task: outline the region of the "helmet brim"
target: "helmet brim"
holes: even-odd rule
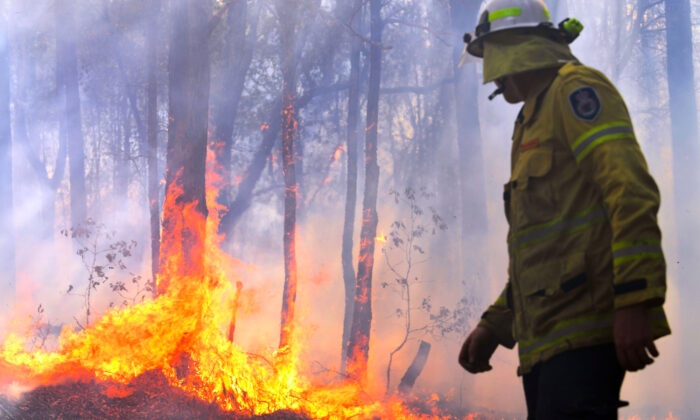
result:
[[[547,37],[558,42],[569,43],[566,39],[566,34],[559,29],[549,26],[538,26],[534,27],[529,25],[527,26],[517,27],[510,27],[506,29],[495,30],[474,38],[466,45],[466,52],[475,57],[483,58],[484,40],[496,34],[502,34],[507,32],[511,32],[514,34],[528,34]]]

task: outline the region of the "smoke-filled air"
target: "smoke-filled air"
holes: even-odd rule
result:
[[[504,212],[504,184],[510,180],[513,127],[522,106],[490,95],[498,86],[484,81],[483,60],[466,54],[464,33],[474,33],[484,4],[475,0],[0,0],[0,419],[90,418],[216,419],[524,419],[528,416],[517,350],[499,346],[490,359],[491,371],[472,375],[457,363],[462,344],[509,281],[509,225]],[[624,420],[700,419],[700,323],[700,141],[696,100],[700,3],[688,0],[545,0],[554,26],[567,17],[579,19],[584,28],[570,49],[579,62],[605,73],[623,97],[648,168],[660,191],[659,223],[666,266],[665,311],[672,333],[655,341],[660,355],[644,370],[626,373],[619,400],[630,403],[618,412]]]

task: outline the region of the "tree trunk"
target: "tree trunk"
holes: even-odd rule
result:
[[[231,203],[228,211],[222,218],[220,226],[226,226],[220,230],[226,232],[227,241],[232,240],[232,230],[252,203],[255,188],[267,164],[270,155],[278,139],[281,128],[282,119],[280,117],[282,110],[282,95],[274,100],[275,104],[270,115],[271,117],[269,125],[262,130],[262,141],[258,149],[255,153],[248,167],[243,173],[234,199]],[[295,102],[295,109],[297,113],[307,105],[314,98],[315,92],[310,92],[299,98]]]
[[[280,124],[281,98],[277,98],[273,101],[274,105],[271,109],[268,127],[262,130],[262,141],[251,162],[243,173],[234,198],[230,204],[228,212],[222,217],[220,231],[226,234],[226,240],[231,242],[233,229],[252,203],[254,190],[265,168],[276,141],[279,137]],[[338,50],[336,42],[324,42],[321,47],[309,52],[316,57],[332,57]],[[317,94],[313,89],[296,100],[295,109],[298,114]],[[343,29],[341,25],[333,25],[330,32],[322,34],[325,39],[334,40],[342,37]],[[299,74],[306,74],[315,61],[306,56],[300,60],[300,69]],[[344,22],[349,19],[353,11],[350,7],[337,20]]]
[[[87,218],[87,198],[85,180],[85,163],[84,144],[81,125],[82,123],[80,106],[79,79],[76,46],[76,30],[74,18],[73,2],[69,0],[55,0],[55,10],[57,38],[56,48],[57,60],[57,91],[62,92],[65,101],[60,126],[60,130],[67,140],[68,146],[70,193],[71,223],[74,227],[84,222]]]
[[[67,154],[67,146],[65,136],[59,135],[59,147],[55,163],[51,165],[54,169],[54,173],[49,177],[45,163],[39,159],[39,154],[32,146],[27,129],[28,124],[26,110],[19,100],[15,105],[15,113],[16,119],[15,123],[17,144],[20,145],[20,149],[29,162],[30,165],[41,186],[40,194],[42,205],[38,217],[40,220],[39,232],[41,240],[52,240],[54,232],[56,194],[59,186],[64,178]]]
[[[32,38],[25,35],[17,38],[17,77],[14,106],[14,120],[13,131],[15,151],[28,162],[33,176],[25,177],[25,181],[33,178],[35,190],[32,200],[38,199],[39,206],[31,215],[30,219],[21,225],[25,237],[32,241],[52,244],[54,240],[55,212],[57,188],[64,179],[67,160],[67,147],[65,137],[60,135],[57,154],[54,161],[47,165],[40,158],[40,153],[34,148],[34,143],[39,141],[36,131],[37,124],[32,124],[27,114],[27,109],[32,109],[36,105],[30,101],[30,91],[35,87],[37,82],[35,61],[30,58],[28,47],[32,42]],[[44,257],[44,265],[51,268],[57,264],[55,252],[49,252]],[[53,168],[53,172],[50,176],[46,167]]]
[[[372,45],[370,49],[370,68],[365,134],[365,181],[359,256],[356,282],[352,325],[348,347],[347,372],[349,377],[364,384],[367,379],[367,369],[372,313],[371,303],[372,295],[372,276],[374,261],[375,240],[378,218],[376,207],[379,179],[379,168],[377,160],[377,147],[379,99],[381,78],[382,51],[380,47],[383,25],[381,18],[381,0],[370,0],[370,26]]]
[[[124,199],[127,195],[128,187],[128,173],[130,149],[130,135],[131,127],[129,119],[129,114],[127,100],[124,97],[120,115],[122,124],[121,130],[116,130],[117,135],[115,138],[113,148],[114,160],[113,183],[113,203],[117,206],[124,204]]]
[[[700,237],[700,210],[697,205],[700,200],[700,195],[696,184],[700,177],[700,138],[698,130],[694,75],[691,12],[689,0],[667,0],[665,4],[667,47],[667,65],[672,138],[675,220],[678,244],[678,286],[679,290],[683,339],[681,354],[687,355],[683,377],[686,392],[691,392],[700,382],[700,365],[692,361],[690,355],[697,353],[694,346],[700,341],[700,331],[697,327],[697,315],[695,299],[700,293],[700,288],[696,278],[700,265],[697,261],[697,257],[700,252],[696,238]],[[685,400],[688,407],[692,402],[689,394]]]
[[[157,275],[160,250],[160,187],[158,165],[158,133],[159,129],[157,112],[158,104],[158,85],[157,80],[158,58],[157,54],[158,38],[158,17],[160,10],[160,1],[152,0],[146,32],[147,64],[147,128],[148,156],[147,160],[148,172],[148,198],[149,204],[150,226],[151,270],[154,281]]]
[[[208,34],[207,27],[209,12],[208,1],[172,2],[172,22],[173,26],[169,59],[169,117],[168,140],[166,155],[166,194],[163,218],[160,262],[162,270],[171,253],[181,252],[184,264],[180,269],[185,274],[202,265],[202,248],[194,246],[205,239],[200,236],[203,232],[207,213],[205,194],[205,175],[209,101],[210,66],[208,48]],[[186,220],[183,211],[190,204],[201,217],[196,220]],[[157,289],[160,294],[168,290],[168,278],[159,277]],[[179,226],[183,226],[182,237],[171,237]]]
[[[3,230],[4,234],[0,237],[0,251],[2,255],[0,262],[0,276],[2,283],[0,287],[3,297],[1,301],[4,310],[8,309],[7,305],[13,304],[15,295],[15,254],[14,231],[13,188],[12,135],[11,130],[10,97],[10,67],[9,62],[10,56],[8,30],[7,21],[0,15],[0,196],[3,200],[0,204],[0,223],[4,224]]]
[[[282,158],[284,181],[284,226],[283,239],[285,276],[282,303],[280,336],[279,349],[290,347],[293,334],[293,325],[297,284],[297,273],[295,248],[296,230],[296,215],[297,195],[296,166],[297,156],[295,150],[298,137],[298,125],[295,107],[296,89],[296,61],[295,38],[296,6],[287,0],[281,0],[276,4],[282,26],[281,31],[283,87],[282,100]]]
[[[459,68],[457,64],[464,45],[454,46],[453,62],[455,79],[455,106],[457,129],[457,140],[459,163],[459,188],[461,237],[460,260],[463,264],[460,277],[465,279],[486,278],[485,274],[487,257],[479,245],[484,243],[484,239],[488,231],[488,221],[486,211],[486,200],[484,171],[477,98],[479,81],[475,64],[468,63]],[[450,0],[450,12],[454,30],[460,33],[471,32],[476,24],[479,6],[478,2],[467,2],[456,0]],[[485,285],[472,283],[472,293],[481,294]]]
[[[351,66],[349,83],[347,129],[347,174],[346,197],[342,243],[341,257],[345,295],[345,303],[342,342],[341,361],[341,373],[345,373],[347,360],[348,348],[353,316],[356,278],[353,266],[353,241],[357,196],[358,160],[358,140],[360,73],[360,45],[359,40],[353,38],[350,62]],[[361,2],[355,2],[356,7],[361,7]]]
[[[421,373],[427,361],[431,348],[430,343],[421,340],[418,351],[411,364],[403,376],[398,387],[398,391],[402,394],[408,394],[413,387],[418,377]]]
[[[234,342],[236,325],[237,313],[239,305],[240,297],[242,290],[243,285],[241,281],[236,281],[236,290],[235,295],[232,302],[232,310],[228,333],[227,337],[230,342]]]
[[[225,40],[223,48],[227,53],[223,67],[223,78],[219,84],[225,88],[215,90],[212,94],[215,100],[214,111],[214,123],[211,130],[215,156],[222,184],[228,186],[232,185],[231,172],[231,157],[233,142],[233,131],[246,76],[252,60],[257,32],[257,13],[253,14],[248,35],[247,30],[248,10],[246,1],[237,1],[227,12],[227,24]],[[221,190],[217,199],[220,204],[230,210],[231,204],[230,190]],[[220,232],[225,233],[230,231],[228,224],[222,220],[219,227]],[[225,218],[228,223],[232,218]]]
[[[661,97],[663,87],[663,80],[661,68],[665,63],[658,53],[658,46],[660,41],[658,31],[652,22],[656,22],[652,9],[656,0],[637,0],[637,24],[635,30],[641,45],[641,64],[637,66],[638,92],[641,96],[638,106],[651,111],[640,118],[643,125],[642,129],[636,132],[638,139],[645,147],[645,153],[651,167],[658,167],[664,161],[662,148],[666,146],[663,131],[667,128],[658,122],[659,112],[654,112],[666,107]],[[637,128],[641,128],[638,123]]]
[[[281,127],[281,96],[276,99],[271,115],[269,127],[263,129],[262,136],[262,141],[259,148],[255,153],[248,167],[243,173],[237,191],[236,196],[230,204],[228,212],[222,218],[220,226],[221,231],[225,233],[227,241],[231,241],[233,229],[245,212],[250,206],[252,202],[253,194],[254,189],[264,170],[272,150],[278,138]]]

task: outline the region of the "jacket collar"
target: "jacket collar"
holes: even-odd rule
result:
[[[557,72],[551,79],[541,82],[535,89],[534,94],[527,99],[522,107],[519,115],[518,116],[518,122],[524,125],[528,125],[534,122],[539,111],[542,100],[551,85],[558,75]]]

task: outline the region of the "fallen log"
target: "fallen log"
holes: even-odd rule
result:
[[[421,373],[425,365],[431,349],[431,344],[422,340],[421,340],[418,351],[411,364],[406,371],[402,378],[398,387],[399,394],[408,394],[412,389],[418,377]]]

